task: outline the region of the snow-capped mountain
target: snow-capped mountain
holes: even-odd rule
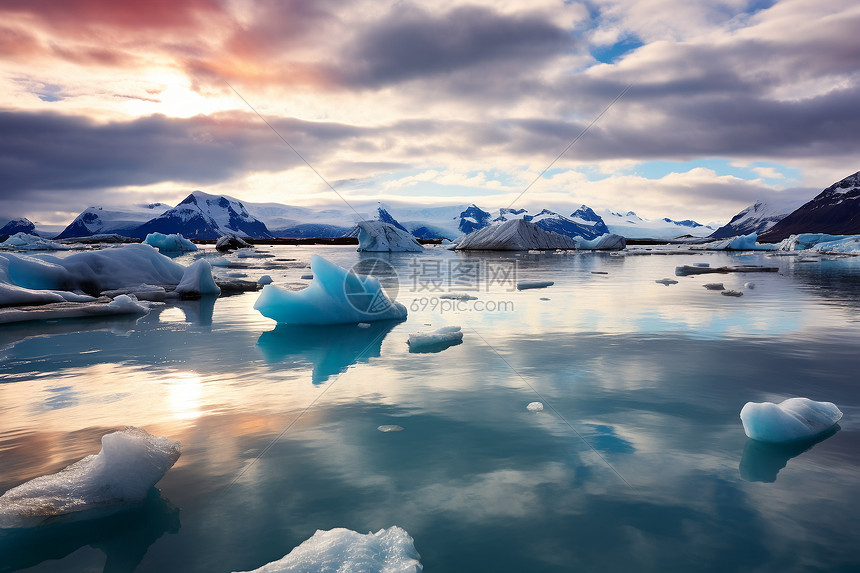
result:
[[[792,234],[805,233],[824,233],[834,235],[860,234],[860,172],[857,172],[828,187],[810,201],[804,204],[778,222],[766,233],[760,236],[760,240],[773,242],[782,240]]]
[[[472,204],[459,214],[458,230],[465,235],[479,229],[483,228],[490,224],[491,218],[491,214],[481,209],[474,204]]]
[[[29,220],[25,218],[17,218],[9,221],[0,228],[0,237],[13,235],[20,232],[35,235],[35,225]]]
[[[698,237],[706,237],[716,229],[710,225],[703,225],[691,220],[675,221],[668,218],[651,220],[640,217],[633,211],[629,211],[625,214],[608,210],[602,210],[598,212],[611,233],[617,234],[629,238],[639,238],[670,239],[687,235]]]
[[[148,221],[134,230],[131,236],[144,238],[148,233],[157,232],[167,234],[180,233],[187,238],[206,239],[216,239],[227,233],[235,234],[241,237],[260,238],[271,238],[272,236],[265,224],[249,214],[242,202],[231,197],[210,195],[196,190],[176,206],[166,211],[159,216]]]
[[[507,221],[519,219],[534,223],[542,229],[558,233],[570,237],[582,237],[588,239],[592,239],[609,232],[601,218],[589,208],[583,205],[569,218],[549,209],[544,209],[534,215],[529,214],[527,209],[520,209],[502,208],[492,222],[496,224]]]
[[[55,238],[59,239],[91,236],[97,234],[103,234],[114,233],[127,236],[132,236],[133,231],[147,221],[167,210],[171,206],[161,203],[150,203],[152,204],[132,205],[126,207],[114,209],[107,209],[93,206],[89,207],[82,212]]]
[[[736,215],[725,225],[717,229],[710,237],[717,239],[727,238],[749,234],[753,232],[762,235],[803,204],[799,201],[779,204],[766,204],[759,201],[747,207]]]

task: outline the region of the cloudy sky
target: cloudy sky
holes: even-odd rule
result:
[[[526,0],[491,1],[269,0],[1,0],[0,17],[0,217],[25,216],[45,224],[65,224],[87,206],[161,201],[174,204],[194,189],[227,194],[248,201],[311,205],[338,203],[337,197],[253,111],[259,112],[346,200],[451,204],[475,202],[486,208],[506,207],[605,109],[605,113],[513,206],[526,208],[578,206],[636,211],[642,216],[724,221],[755,200],[804,200],[860,167],[860,5],[854,0],[590,0],[586,1]]]

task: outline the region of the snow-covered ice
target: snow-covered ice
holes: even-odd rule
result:
[[[755,289],[755,283],[751,282],[747,282],[744,284],[744,288],[751,290]]]
[[[406,319],[407,311],[405,306],[389,298],[376,277],[361,275],[346,270],[317,255],[312,255],[310,263],[314,276],[313,282],[306,288],[298,291],[290,291],[275,285],[265,285],[254,306],[261,314],[276,321],[280,324],[315,325],[354,323],[393,319]]]
[[[138,302],[136,298],[126,295],[121,295],[109,302],[105,302],[110,299],[85,301],[65,302],[56,302],[33,306],[22,306],[10,308],[0,308],[0,324],[6,324],[39,320],[53,320],[73,318],[86,318],[125,315],[143,315],[149,312],[148,307]]]
[[[520,219],[513,219],[477,230],[465,236],[456,246],[456,250],[541,250],[574,249],[578,248],[576,239],[557,233],[545,230],[534,223]]]
[[[149,491],[176,462],[180,455],[180,442],[150,435],[140,428],[129,427],[124,430],[102,436],[102,450],[97,454],[86,457],[55,474],[39,477],[11,489],[0,497],[0,528],[30,527],[54,521],[65,516],[89,510],[103,510],[120,509],[125,505],[143,500]]]
[[[725,288],[723,283],[706,283],[702,286],[708,290],[714,290],[721,291]]]
[[[284,557],[247,573],[420,573],[423,569],[412,539],[406,531],[399,527],[393,526],[374,533],[363,534],[344,528],[336,528],[328,531],[318,530],[313,536],[296,547]]]
[[[535,289],[540,288],[545,288],[554,285],[554,281],[519,281],[516,285],[517,290]]]
[[[417,333],[411,333],[408,338],[409,352],[414,353],[421,353],[438,352],[453,345],[461,344],[463,337],[460,326],[447,326],[439,329],[433,332]]]
[[[171,234],[167,235],[157,232],[147,234],[143,242],[156,248],[162,253],[168,253],[191,252],[198,250],[197,246],[193,243],[185,238],[180,234]]]
[[[212,268],[208,261],[201,259],[196,261],[186,268],[180,282],[174,292],[184,297],[193,297],[207,295],[219,295],[221,290],[215,282],[212,273]]]
[[[69,247],[60,243],[22,232],[19,232],[7,238],[4,242],[0,243],[0,249],[27,250],[27,251],[50,250],[69,250]]]
[[[538,412],[543,411],[544,407],[543,403],[541,402],[536,401],[529,403],[526,407],[526,409],[531,412]]]
[[[384,433],[391,432],[397,432],[405,430],[402,426],[396,425],[381,425],[377,427],[377,430]]]
[[[397,227],[392,224],[380,221],[361,221],[357,223],[359,230],[359,244],[358,251],[383,252],[415,252],[425,250],[410,233]]]
[[[662,284],[666,286],[672,285],[674,284],[678,284],[678,281],[670,278],[665,278],[656,280],[655,279],[655,283]]]
[[[760,403],[750,402],[746,403],[740,413],[745,433],[750,438],[764,442],[781,443],[810,439],[828,431],[841,419],[843,414],[835,404],[828,402],[817,402],[808,398],[798,397],[788,399],[778,404],[767,402]]]

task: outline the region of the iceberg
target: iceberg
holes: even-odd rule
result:
[[[251,245],[241,238],[234,234],[225,234],[216,241],[215,249],[219,251],[225,252],[238,249],[251,247]]]
[[[463,335],[460,326],[450,326],[440,328],[434,332],[424,333],[410,333],[407,341],[410,353],[424,353],[439,352],[451,346],[462,343]]]
[[[54,320],[70,318],[87,318],[124,315],[141,315],[149,313],[149,308],[139,303],[136,298],[126,295],[119,295],[113,301],[105,302],[110,299],[95,300],[90,297],[84,297],[92,300],[68,302],[55,302],[43,304],[39,306],[25,306],[13,308],[0,308],[0,324],[6,324],[39,320]]]
[[[425,250],[410,233],[389,223],[378,221],[361,221],[357,223],[359,231],[359,244],[358,251],[381,252],[417,252]]]
[[[626,239],[622,236],[615,234],[607,233],[593,239],[588,240],[581,237],[575,238],[579,249],[588,250],[622,250],[626,248]]]
[[[777,250],[779,245],[773,244],[767,244],[757,243],[757,232],[753,232],[749,234],[716,241],[705,244],[703,247],[709,250]]]
[[[162,253],[171,253],[190,252],[198,250],[197,246],[185,238],[180,234],[172,234],[166,235],[158,232],[154,232],[146,235],[143,243],[150,245],[158,249]]]
[[[319,530],[310,538],[302,543],[280,560],[271,562],[248,573],[418,573],[424,570],[412,539],[406,531],[399,527],[393,526],[374,533],[363,534],[344,528],[337,528],[327,531]]]
[[[795,251],[812,249],[820,244],[829,243],[838,243],[846,239],[859,238],[855,235],[834,235],[818,233],[806,233],[802,234],[791,235],[776,245],[779,251]]]
[[[576,239],[550,231],[545,230],[534,223],[520,219],[514,219],[494,224],[471,233],[462,238],[455,248],[457,250],[540,250],[573,249],[579,248]]]
[[[163,437],[156,437],[139,428],[128,427],[124,430],[102,436],[102,450],[97,454],[86,457],[55,474],[39,477],[7,491],[0,498],[0,528],[30,527],[49,523],[90,510],[120,510],[145,499],[149,491],[175,463],[180,455],[180,443]]]
[[[749,438],[769,443],[785,443],[811,439],[830,431],[842,417],[842,413],[835,404],[828,402],[817,402],[807,398],[789,398],[779,404],[768,402],[759,403],[749,402],[745,404],[740,413],[745,433]]]
[[[186,268],[180,281],[175,290],[180,296],[189,298],[207,295],[219,295],[221,290],[215,282],[212,273],[212,268],[209,262],[201,258]]]
[[[31,251],[42,250],[69,250],[69,247],[60,243],[25,233],[19,232],[7,238],[4,242],[0,243],[0,249],[23,250]]]
[[[308,325],[342,324],[406,318],[407,311],[405,306],[389,298],[382,288],[378,279],[372,276],[360,275],[342,268],[318,255],[312,255],[310,263],[314,278],[307,288],[297,291],[290,291],[272,284],[265,285],[253,307],[263,315],[281,324]]]

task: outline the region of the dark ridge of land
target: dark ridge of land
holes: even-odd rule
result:
[[[250,245],[359,245],[358,238],[352,237],[324,238],[245,238],[241,238]],[[421,244],[441,244],[442,239],[421,239],[416,240]],[[215,244],[217,240],[212,240],[190,239],[197,244]]]

